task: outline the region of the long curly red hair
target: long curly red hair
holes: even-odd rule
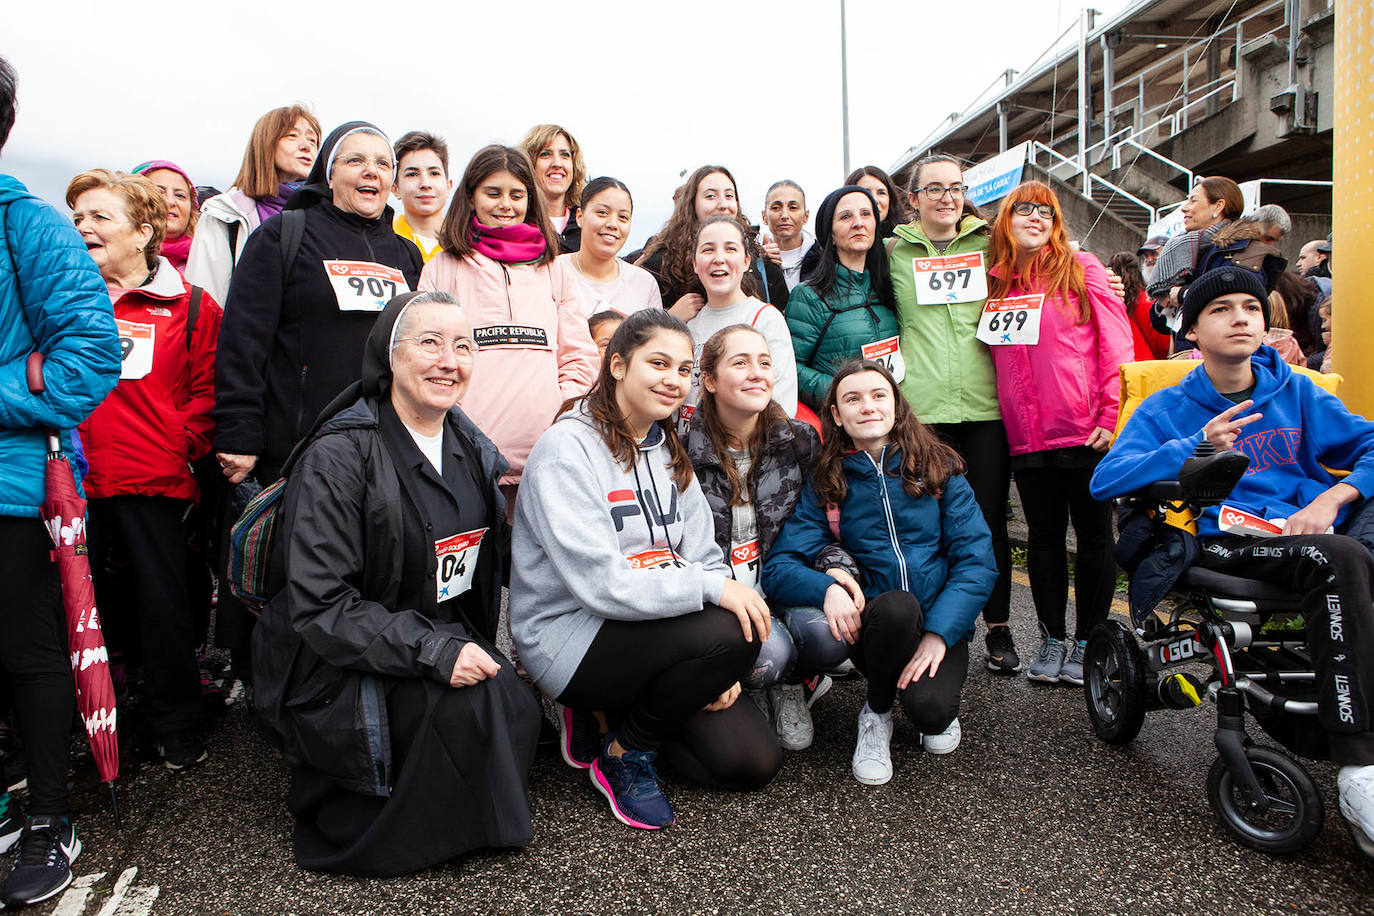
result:
[[[1001,298],[1010,294],[1015,280],[1020,287],[1044,292],[1048,298],[1056,295],[1066,304],[1075,296],[1077,300],[1076,324],[1084,324],[1090,319],[1090,303],[1088,299],[1082,266],[1075,257],[1064,223],[1062,207],[1052,189],[1040,181],[1026,181],[1005,196],[992,229],[989,246],[989,273],[993,275],[991,291],[992,298]],[[1020,201],[1052,206],[1055,214],[1047,243],[1033,257],[1022,275],[1018,277],[1016,266],[1018,246],[1011,234],[1012,206]]]

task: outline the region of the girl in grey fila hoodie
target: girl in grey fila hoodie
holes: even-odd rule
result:
[[[673,811],[657,786],[655,763],[661,747],[684,776],[708,785],[741,789],[762,787],[776,774],[782,760],[770,726],[752,702],[737,703],[740,677],[749,670],[770,627],[768,608],[754,590],[735,581],[715,540],[711,513],[683,448],[666,426],[690,389],[693,344],[685,325],[666,311],[650,309],[630,315],[611,338],[597,383],[538,440],[527,463],[514,514],[510,614],[512,631],[522,662],[541,690],[561,704],[565,760],[589,771],[593,784],[609,801],[615,818],[631,826],[653,829],[673,823]],[[610,728],[597,745],[598,727],[592,711],[604,709]]]

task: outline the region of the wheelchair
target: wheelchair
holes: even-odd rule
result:
[[[1206,790],[1209,804],[1225,831],[1243,845],[1278,856],[1297,853],[1315,841],[1324,821],[1323,796],[1307,769],[1288,753],[1252,742],[1246,730],[1245,713],[1250,712],[1269,736],[1294,753],[1313,758],[1327,757],[1326,736],[1316,720],[1315,672],[1301,631],[1271,630],[1265,626],[1301,613],[1300,596],[1263,582],[1226,575],[1194,565],[1184,571],[1173,588],[1174,604],[1165,617],[1153,612],[1130,627],[1113,618],[1095,627],[1088,638],[1084,663],[1085,702],[1094,732],[1105,742],[1124,746],[1138,735],[1148,711],[1199,706],[1204,698],[1215,703],[1218,719],[1214,739],[1218,754],[1207,775]],[[1182,513],[1186,523],[1205,507],[1219,505],[1246,470],[1250,459],[1236,451],[1189,458],[1177,481],[1157,483],[1122,500],[1124,507],[1148,511],[1159,525],[1168,513]],[[1192,673],[1204,666],[1209,670],[1204,681]]]

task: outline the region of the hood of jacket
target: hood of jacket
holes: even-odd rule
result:
[[[1251,365],[1255,379],[1255,391],[1249,398],[1254,402],[1248,413],[1263,412],[1267,403],[1277,395],[1293,374],[1292,369],[1271,346],[1261,346],[1251,357]],[[1218,392],[1200,364],[1197,369],[1189,373],[1180,384],[1185,394],[1204,409],[1209,410],[1215,415],[1234,407],[1234,403]]]
[[[0,174],[0,208],[18,199],[32,196],[26,188],[18,179],[6,174]]]

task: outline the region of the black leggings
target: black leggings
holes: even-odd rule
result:
[[[983,609],[983,618],[988,625],[1008,623],[1010,617],[1011,557],[1006,514],[1010,484],[1010,468],[1009,449],[1003,422],[998,420],[929,425],[931,429],[956,450],[966,465],[965,479],[969,484],[992,536],[993,554],[999,572],[995,586]]]
[[[1112,503],[1095,500],[1088,489],[1093,470],[1042,467],[1017,469],[1015,478],[1028,528],[1027,571],[1038,618],[1051,638],[1065,640],[1068,580],[1066,539],[1068,520],[1072,519],[1076,540],[1075,593],[1076,621],[1074,639],[1085,640],[1095,625],[1107,619],[1115,589],[1116,566],[1113,552]]]
[[[1354,539],[1336,534],[1268,538],[1224,537],[1206,542],[1198,562],[1201,566],[1234,576],[1259,579],[1301,594],[1307,641],[1317,678],[1318,719],[1328,736],[1332,761],[1339,765],[1366,766],[1374,763],[1374,679],[1370,661],[1374,656],[1374,562],[1367,548]]]
[[[49,556],[54,546],[42,522],[36,518],[0,517],[0,581],[4,581],[7,596],[0,619],[0,665],[12,685],[12,695],[17,724],[24,740],[27,758],[30,814],[68,816],[67,772],[75,696],[73,673],[67,653],[68,641],[58,568]]]
[[[558,702],[574,708],[606,711],[622,747],[648,752],[664,748],[665,756],[689,778],[707,785],[738,789],[756,788],[768,783],[781,767],[781,752],[774,731],[751,701],[738,702],[719,712],[702,711],[750,670],[758,651],[758,643],[746,641],[736,615],[708,603],[702,610],[677,617],[646,621],[605,620]]]
[[[870,709],[882,715],[891,709],[898,695],[897,680],[914,653],[923,634],[923,613],[918,600],[909,592],[894,589],[868,601],[862,613],[860,637],[854,647],[852,659],[867,679],[867,701]],[[962,687],[966,679],[968,666],[968,641],[962,638],[949,648],[935,676],[924,675],[900,692],[901,703],[908,718],[922,734],[937,734],[944,731],[958,714]]]

